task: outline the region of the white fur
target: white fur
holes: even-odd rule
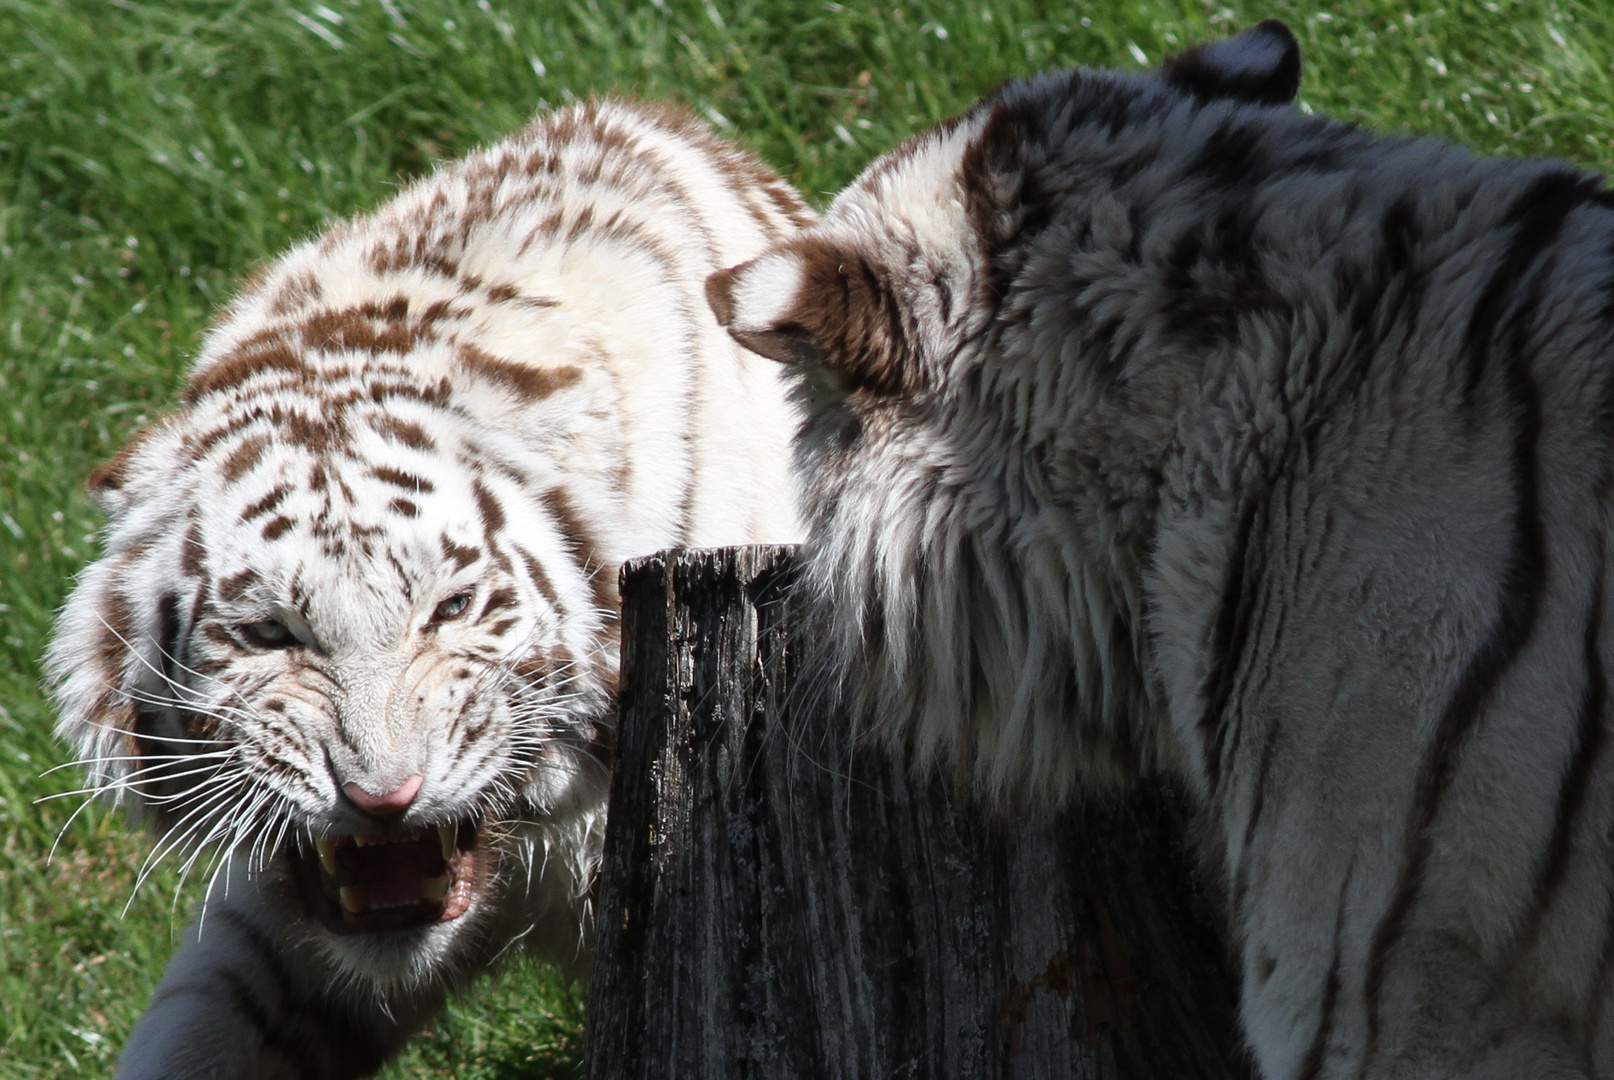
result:
[[[769,329],[788,314],[796,304],[802,281],[801,268],[797,259],[788,252],[756,259],[735,297],[737,317],[731,325],[734,332],[743,332]]]

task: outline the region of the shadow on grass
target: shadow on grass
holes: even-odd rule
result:
[[[580,1048],[577,1052],[568,1051],[555,1054],[542,1054],[504,1062],[494,1061],[477,1062],[472,1073],[478,1080],[581,1080],[584,1075]]]
[[[496,979],[472,989],[416,1039],[404,1056],[382,1075],[389,1080],[578,1080],[583,1074],[581,1064],[584,1046],[585,989],[577,985],[568,986],[552,971],[532,963],[518,962]]]

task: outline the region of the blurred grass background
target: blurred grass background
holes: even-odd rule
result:
[[[908,0],[879,7],[808,0],[662,0],[618,5],[586,0],[0,0],[0,673],[0,1078],[107,1076],[197,894],[159,872],[122,912],[149,841],[97,806],[71,822],[52,861],[46,856],[78,800],[35,801],[76,785],[71,773],[40,774],[63,757],[37,678],[51,615],[77,569],[94,553],[97,519],[80,490],[84,475],[173,398],[202,325],[251,267],[332,219],[375,204],[436,162],[513,131],[535,110],[608,89],[684,102],[766,157],[820,204],[874,155],[1011,76],[1074,63],[1139,68],[1169,52],[1277,16],[1291,24],[1306,52],[1303,106],[1387,131],[1433,132],[1495,154],[1560,156],[1596,169],[1614,162],[1614,6],[1595,0],[1416,3],[1219,3],[1200,0],[1046,4],[1019,0]],[[423,1039],[393,1074],[483,1080],[569,1076],[581,1048],[582,996],[543,971],[519,969],[461,1004]]]

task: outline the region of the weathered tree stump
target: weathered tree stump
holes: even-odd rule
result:
[[[789,589],[793,548],[661,552],[623,569],[624,672],[611,812],[597,900],[598,941],[589,1015],[587,1069],[593,1080],[799,1080],[803,1078],[1228,1078],[1248,1075],[1237,1036],[1234,980],[1179,841],[1182,811],[1168,791],[1141,789],[1116,806],[1075,808],[1051,819],[992,820],[940,777],[920,782],[875,748],[852,748],[839,717],[812,712],[798,679],[798,609]]]

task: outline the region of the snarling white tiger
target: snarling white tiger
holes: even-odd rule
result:
[[[605,99],[543,115],[521,134],[441,169],[376,210],[297,247],[251,281],[208,332],[179,408],[142,432],[90,484],[107,517],[103,556],[84,571],[61,615],[48,660],[65,736],[100,791],[130,804],[182,860],[223,851],[200,918],[169,967],[120,1062],[123,1078],[334,1078],[370,1075],[458,989],[517,943],[576,972],[588,963],[589,891],[602,837],[618,662],[616,572],[623,559],[666,547],[796,541],[798,528],[787,465],[794,416],[774,366],[736,346],[717,326],[701,294],[707,276],[791,235],[811,218],[797,194],[761,163],[675,111]]]
[[[1614,748],[1609,741],[1614,448],[1614,200],[1598,178],[1557,162],[1484,160],[1434,139],[1392,139],[1293,109],[1301,57],[1285,27],[1269,23],[1136,75],[1085,69],[1016,82],[873,163],[808,231],[709,283],[714,309],[738,340],[790,366],[811,416],[798,447],[817,603],[858,712],[896,747],[959,764],[986,795],[1044,806],[1162,768],[1191,790],[1204,816],[1204,858],[1221,882],[1242,977],[1242,1021],[1260,1073],[1271,1080],[1614,1078]]]

